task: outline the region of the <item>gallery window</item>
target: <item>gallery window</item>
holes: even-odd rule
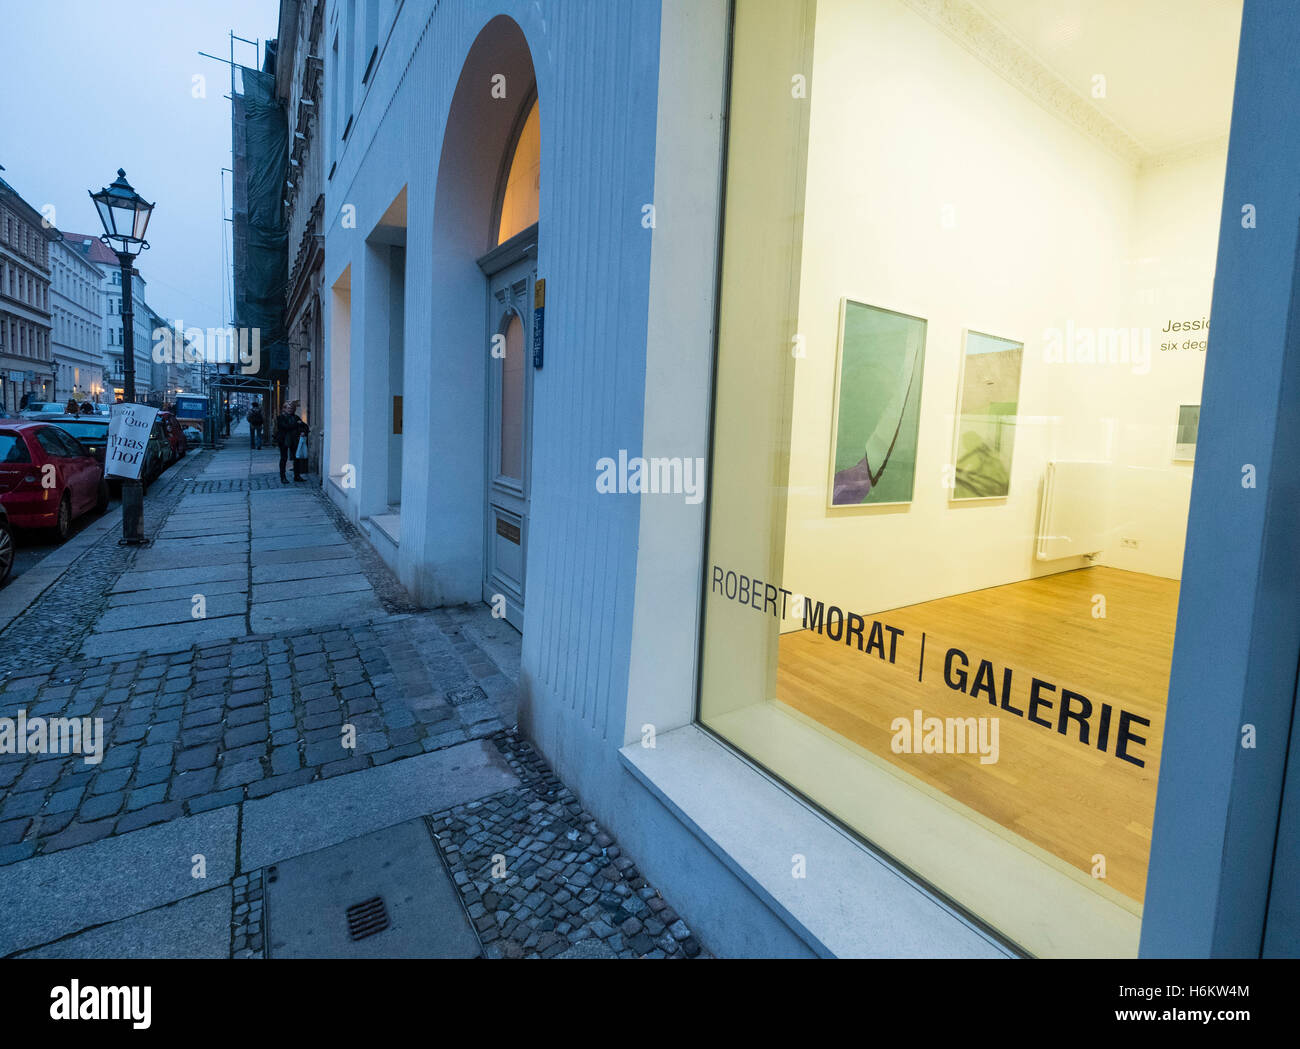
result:
[[[739,0],[735,5],[699,720],[1014,946],[1034,955],[1135,956],[1138,948],[1208,338],[1241,3],[1195,0],[1101,8],[1057,0]],[[1158,40],[1177,63],[1154,63],[1133,39]]]

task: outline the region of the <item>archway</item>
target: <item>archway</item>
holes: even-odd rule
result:
[[[435,189],[432,264],[433,368],[427,526],[431,590],[444,604],[486,601],[520,630],[523,618],[529,507],[533,300],[541,194],[541,116],[531,55],[520,25],[504,15],[485,25],[467,55],[449,110]]]

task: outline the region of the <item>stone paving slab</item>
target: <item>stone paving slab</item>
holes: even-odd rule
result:
[[[143,627],[201,622],[194,615],[194,588],[184,588],[187,592],[185,596],[178,598],[161,597],[149,602],[112,606],[97,623],[97,633],[101,634]],[[200,591],[205,599],[206,611],[205,620],[231,616],[243,617],[247,614],[248,601],[246,592],[242,591],[221,594],[213,593],[204,588]],[[221,636],[243,636],[234,634]]]
[[[133,591],[111,594],[108,601],[108,608],[121,607],[144,603],[162,602],[179,599],[190,600],[194,594],[200,592],[194,585],[165,587],[152,590]],[[228,594],[248,594],[249,586],[246,578],[206,582],[201,584],[201,591],[209,600],[209,605],[214,596]]]
[[[366,575],[356,574],[272,583],[255,583],[252,592],[253,601],[257,603],[304,599],[328,595],[363,592],[372,589]]]
[[[248,613],[249,624],[253,632],[265,634],[346,623],[351,624],[385,618],[387,614],[383,606],[367,586],[365,592],[353,592],[305,595],[286,600],[254,602]]]
[[[337,559],[353,556],[353,550],[351,545],[341,540],[337,544],[297,548],[280,549],[269,551],[253,550],[251,556],[252,565],[284,564]]]
[[[230,544],[232,531],[227,527],[205,529],[203,534],[194,534],[183,529],[174,530],[169,527],[165,538],[157,540],[151,545],[150,550],[186,549],[195,550],[200,548]]]
[[[225,886],[152,910],[115,921],[21,954],[20,958],[98,959],[224,959],[229,957],[232,889]]]
[[[360,561],[354,557],[334,558],[321,561],[282,564],[276,565],[253,565],[252,570],[252,580],[254,584],[280,582],[302,579],[311,579],[337,575],[354,574],[360,572],[362,567]]]
[[[124,573],[112,588],[112,592],[117,593],[129,591],[152,590],[165,587],[190,585],[216,581],[248,578],[245,564],[235,565],[193,566],[181,568]]]
[[[331,959],[467,959],[481,957],[482,947],[468,921],[424,820],[417,818],[313,853],[276,862],[276,877],[266,883],[265,920],[269,936],[268,957]],[[384,900],[389,926],[371,936],[355,941],[350,933],[346,910],[353,904],[376,898]]]
[[[290,534],[276,536],[260,537],[255,527],[251,541],[251,549],[254,553],[290,549],[299,549],[310,546],[330,545],[338,540],[338,532],[329,524],[314,528],[298,528]]]
[[[162,549],[152,548],[141,551],[137,556],[133,571],[154,571],[164,569],[184,569],[194,565],[209,566],[248,564],[248,550],[244,543],[227,543],[199,547],[189,546],[176,546]]]
[[[519,780],[490,742],[478,740],[444,750],[304,786],[260,800],[246,802],[243,809],[240,863],[244,871],[260,868],[461,803],[492,794],[518,784]]]
[[[162,653],[181,652],[207,642],[245,636],[248,632],[247,616],[239,614],[132,629],[114,630],[91,634],[82,644],[81,655],[92,658],[116,653],[149,652]],[[111,623],[112,613],[104,618]]]
[[[39,857],[0,869],[0,957],[49,942],[93,926],[152,909],[198,893],[211,886],[227,883],[234,876],[237,820],[233,809],[172,821],[71,850]],[[196,854],[205,857],[206,879],[192,877]]]

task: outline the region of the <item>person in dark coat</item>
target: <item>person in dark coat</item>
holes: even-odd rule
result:
[[[276,420],[275,441],[280,450],[280,476],[282,483],[287,484],[286,469],[290,457],[294,463],[294,481],[302,481],[306,461],[297,459],[296,451],[299,439],[307,434],[307,427],[297,414],[299,402],[291,401],[286,404]]]
[[[254,450],[259,450],[262,446],[264,419],[260,402],[255,400],[248,414],[248,420],[250,428],[251,445]]]

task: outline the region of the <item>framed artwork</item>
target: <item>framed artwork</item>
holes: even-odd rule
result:
[[[1200,405],[1180,405],[1176,431],[1174,461],[1194,461],[1199,425]]]
[[[953,459],[954,471],[951,501],[1004,498],[1009,494],[1023,359],[1023,343],[968,330],[964,334],[961,374],[959,380]]]
[[[842,300],[833,415],[829,504],[833,507],[911,503],[913,496],[927,321],[846,299]]]

